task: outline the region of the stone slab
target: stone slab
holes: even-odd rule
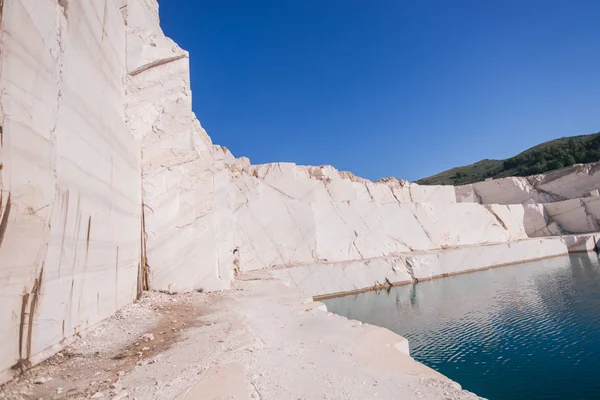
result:
[[[569,254],[567,244],[560,238],[541,238],[539,239],[527,239],[515,242],[477,246],[470,246],[427,252],[402,254],[397,256],[365,260],[358,260],[340,263],[318,264],[272,269],[272,275],[306,295],[315,297],[336,295],[384,287],[394,284],[410,283],[415,280],[429,279],[494,267]]]

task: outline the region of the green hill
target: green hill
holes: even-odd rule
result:
[[[495,160],[485,159],[470,165],[454,168],[426,178],[421,179],[415,182],[425,185],[459,185],[482,181],[488,178],[499,178],[513,176],[527,176],[571,166],[577,163],[600,162],[600,132],[593,134],[561,138],[539,144],[511,158],[504,160]]]

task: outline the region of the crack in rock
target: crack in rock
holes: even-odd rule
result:
[[[414,266],[412,262],[409,258],[406,258],[404,263],[406,271],[411,278],[412,282],[414,283],[418,283],[419,281],[414,272]]]
[[[509,230],[507,226],[504,222],[499,216],[492,208],[492,205],[485,205],[485,207],[495,218],[500,225],[507,231]]]
[[[128,74],[133,77],[140,74],[153,68],[177,61],[187,57],[187,55],[185,54],[180,55],[163,59],[157,60],[141,66],[135,69]]]

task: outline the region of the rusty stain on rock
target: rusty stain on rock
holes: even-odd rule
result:
[[[119,261],[119,246],[116,246],[116,256],[115,275],[115,300],[116,306],[115,306],[118,310],[118,281]]]
[[[92,220],[91,214],[88,219],[88,224],[86,238],[86,259],[87,261],[87,256],[89,252],[90,239],[91,227],[91,218]]]
[[[19,333],[19,359],[23,360],[22,352],[23,346],[25,323],[25,319],[27,306],[29,298],[29,293],[25,292],[22,297],[22,302],[20,318]]]
[[[65,17],[67,17],[68,9],[69,5],[68,0],[58,0],[58,3],[59,5],[62,9],[62,11]]]
[[[5,210],[0,210],[2,217],[1,215],[0,222],[0,248],[2,245],[3,239],[8,226],[8,219],[10,214],[11,208],[11,194],[9,193],[6,205],[4,209]],[[0,200],[1,202],[1,197]]]
[[[61,237],[61,249],[59,258],[58,269],[58,276],[60,279],[60,274],[65,245],[65,240],[67,228],[68,213],[70,192],[67,189],[63,194],[62,198],[63,216],[63,225]]]
[[[42,288],[42,284],[44,271],[44,266],[42,263],[42,267],[38,276],[35,280],[32,288],[31,295],[31,300],[29,310],[28,328],[27,343],[27,359],[29,359],[31,355],[32,339],[33,331],[33,327],[35,312],[39,302],[40,293]]]
[[[29,293],[26,289],[22,296],[22,300],[19,327],[19,361],[11,368],[14,370],[18,370],[22,372],[31,366],[29,359],[31,356],[34,320],[37,307],[38,306],[41,292],[44,270],[44,266],[43,263],[40,272],[34,281],[33,287]],[[25,333],[25,326],[27,320],[27,330]],[[27,310],[29,306],[29,312]]]

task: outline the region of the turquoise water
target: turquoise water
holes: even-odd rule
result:
[[[458,382],[466,389],[491,400],[506,399],[600,399],[600,266],[598,256],[593,253],[576,255],[493,269],[392,288],[388,291],[370,292],[331,299],[324,301],[330,311],[350,318],[385,327],[409,339],[411,355],[416,359]]]

